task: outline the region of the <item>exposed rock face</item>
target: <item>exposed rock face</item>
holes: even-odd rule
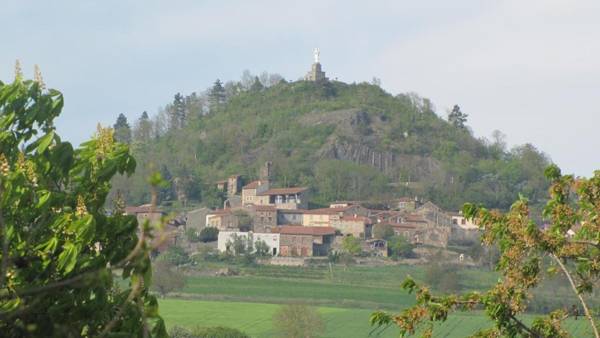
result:
[[[345,142],[338,139],[333,139],[324,146],[319,155],[322,158],[334,159],[351,161],[358,164],[369,165],[376,168],[385,174],[391,177],[398,178],[399,171],[402,170],[413,175],[413,179],[417,180],[426,177],[430,177],[439,174],[441,171],[440,165],[435,159],[413,155],[395,154],[392,152],[387,152],[377,151],[365,144]]]

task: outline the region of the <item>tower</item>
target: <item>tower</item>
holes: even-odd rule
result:
[[[328,79],[322,69],[320,62],[320,52],[318,48],[315,48],[313,53],[314,55],[314,63],[312,64],[311,71],[308,72],[305,77],[305,81],[312,81],[314,82],[327,81]]]
[[[260,170],[259,177],[261,181],[265,181],[270,182],[271,177],[272,173],[272,163],[271,161],[267,161],[261,168]]]

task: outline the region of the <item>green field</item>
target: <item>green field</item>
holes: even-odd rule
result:
[[[181,326],[190,328],[194,326],[223,326],[234,327],[242,330],[253,337],[276,337],[273,327],[272,318],[279,305],[273,304],[215,301],[182,300],[176,299],[165,299],[160,301],[160,312],[166,322],[168,328],[175,326]],[[327,307],[318,307],[326,325],[326,331],[323,337],[337,338],[358,337],[367,337],[372,329],[369,325],[368,320],[371,310]],[[490,323],[483,315],[460,313],[451,316],[446,322],[434,328],[434,337],[466,337],[478,329],[490,327]],[[590,337],[591,333],[588,328],[586,320],[567,321],[566,326],[574,337]],[[398,330],[391,326],[378,337],[398,337]]]
[[[368,309],[385,308],[396,309],[399,305],[406,306],[413,304],[414,296],[409,295],[399,287],[408,274],[420,281],[423,277],[423,268],[405,265],[375,267],[357,266],[348,267],[334,266],[330,271],[328,267],[294,267],[260,266],[240,268],[242,275],[229,277],[197,276],[189,277],[181,296],[206,300],[228,300],[270,303],[278,303],[301,300],[316,305],[343,307],[356,307]],[[461,274],[461,282],[471,290],[482,290],[494,283],[497,278],[497,274],[474,269],[462,269]]]
[[[281,303],[302,302],[317,306],[326,323],[325,337],[367,337],[372,330],[368,322],[370,314],[377,309],[397,311],[414,304],[414,296],[401,289],[400,285],[408,274],[418,280],[423,281],[425,268],[421,266],[398,265],[380,266],[332,266],[286,267],[262,265],[246,266],[234,265],[240,276],[216,277],[210,271],[227,266],[221,263],[206,262],[192,269],[184,289],[174,294],[179,299],[169,298],[161,301],[160,310],[169,328],[175,325],[184,327],[221,325],[240,329],[255,337],[275,337],[271,318]],[[481,313],[456,313],[435,329],[435,337],[465,337],[482,328],[488,328],[492,325]],[[497,273],[481,269],[458,268],[461,290],[483,290],[494,284],[498,277]],[[567,327],[574,337],[590,337],[585,320],[566,322]],[[562,298],[566,291],[557,286],[545,291],[554,293],[546,297]],[[393,326],[382,333],[379,337],[398,337],[398,331]],[[524,321],[530,320],[531,316],[525,316]]]

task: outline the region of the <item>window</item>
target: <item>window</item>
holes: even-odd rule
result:
[[[463,218],[461,222],[462,225],[465,225],[466,223],[466,219]]]

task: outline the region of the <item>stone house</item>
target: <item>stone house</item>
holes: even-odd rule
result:
[[[164,216],[164,212],[156,208],[153,208],[151,204],[146,204],[138,206],[130,206],[125,208],[125,215],[131,215],[136,216],[138,223],[142,225],[145,221],[149,221],[151,225],[152,224],[160,224],[163,216]]]
[[[303,225],[303,217],[306,210],[298,209],[281,209],[283,210],[278,210],[277,215],[277,225]]]
[[[458,212],[460,213],[450,213],[450,216],[452,220],[452,225],[460,228],[466,230],[479,230],[479,226],[474,223],[470,220],[466,219],[462,214],[462,212]]]
[[[336,229],[343,235],[351,235],[357,238],[366,239],[371,238],[372,234],[372,229],[373,223],[370,218],[363,216],[354,215],[350,216],[344,216],[340,217],[339,221],[330,224]]]
[[[412,211],[416,210],[419,206],[419,202],[417,198],[403,197],[398,200],[397,208],[401,211]]]
[[[258,195],[268,190],[269,190],[269,182],[267,181],[257,180],[249,183],[242,188],[242,206],[255,205],[260,205]]]
[[[335,229],[330,227],[317,227],[295,226],[282,226],[272,230],[280,235],[280,256],[326,256],[330,250],[331,246],[335,239]]]
[[[349,205],[344,207],[326,208],[305,210],[302,224],[305,226],[330,226],[335,227],[335,225],[340,223],[341,217],[346,216],[356,217],[359,216],[368,216],[368,210],[360,205]]]
[[[427,221],[430,225],[435,226],[441,226],[450,227],[452,224],[452,218],[442,209],[433,203],[429,201],[417,208],[416,213],[422,215]]]
[[[215,182],[216,186],[218,190],[226,193],[228,197],[238,195],[241,191],[242,184],[242,180],[240,175],[231,175],[226,179]]]
[[[212,211],[207,208],[199,208],[187,212],[186,217],[186,228],[201,229],[206,226],[206,216]]]
[[[207,212],[205,225],[208,227],[214,227],[222,231],[237,229],[239,228],[239,224],[238,217],[234,214],[232,209],[217,209],[208,213]]]
[[[277,226],[278,216],[278,210],[273,206],[254,205],[248,208],[252,216],[253,222],[253,230],[256,232],[270,232],[271,229]]]
[[[300,187],[292,187],[290,188],[272,188],[265,191],[259,192],[256,193],[256,200],[255,204],[262,205],[269,205],[274,206],[279,209],[306,209],[308,206],[308,188]]]

